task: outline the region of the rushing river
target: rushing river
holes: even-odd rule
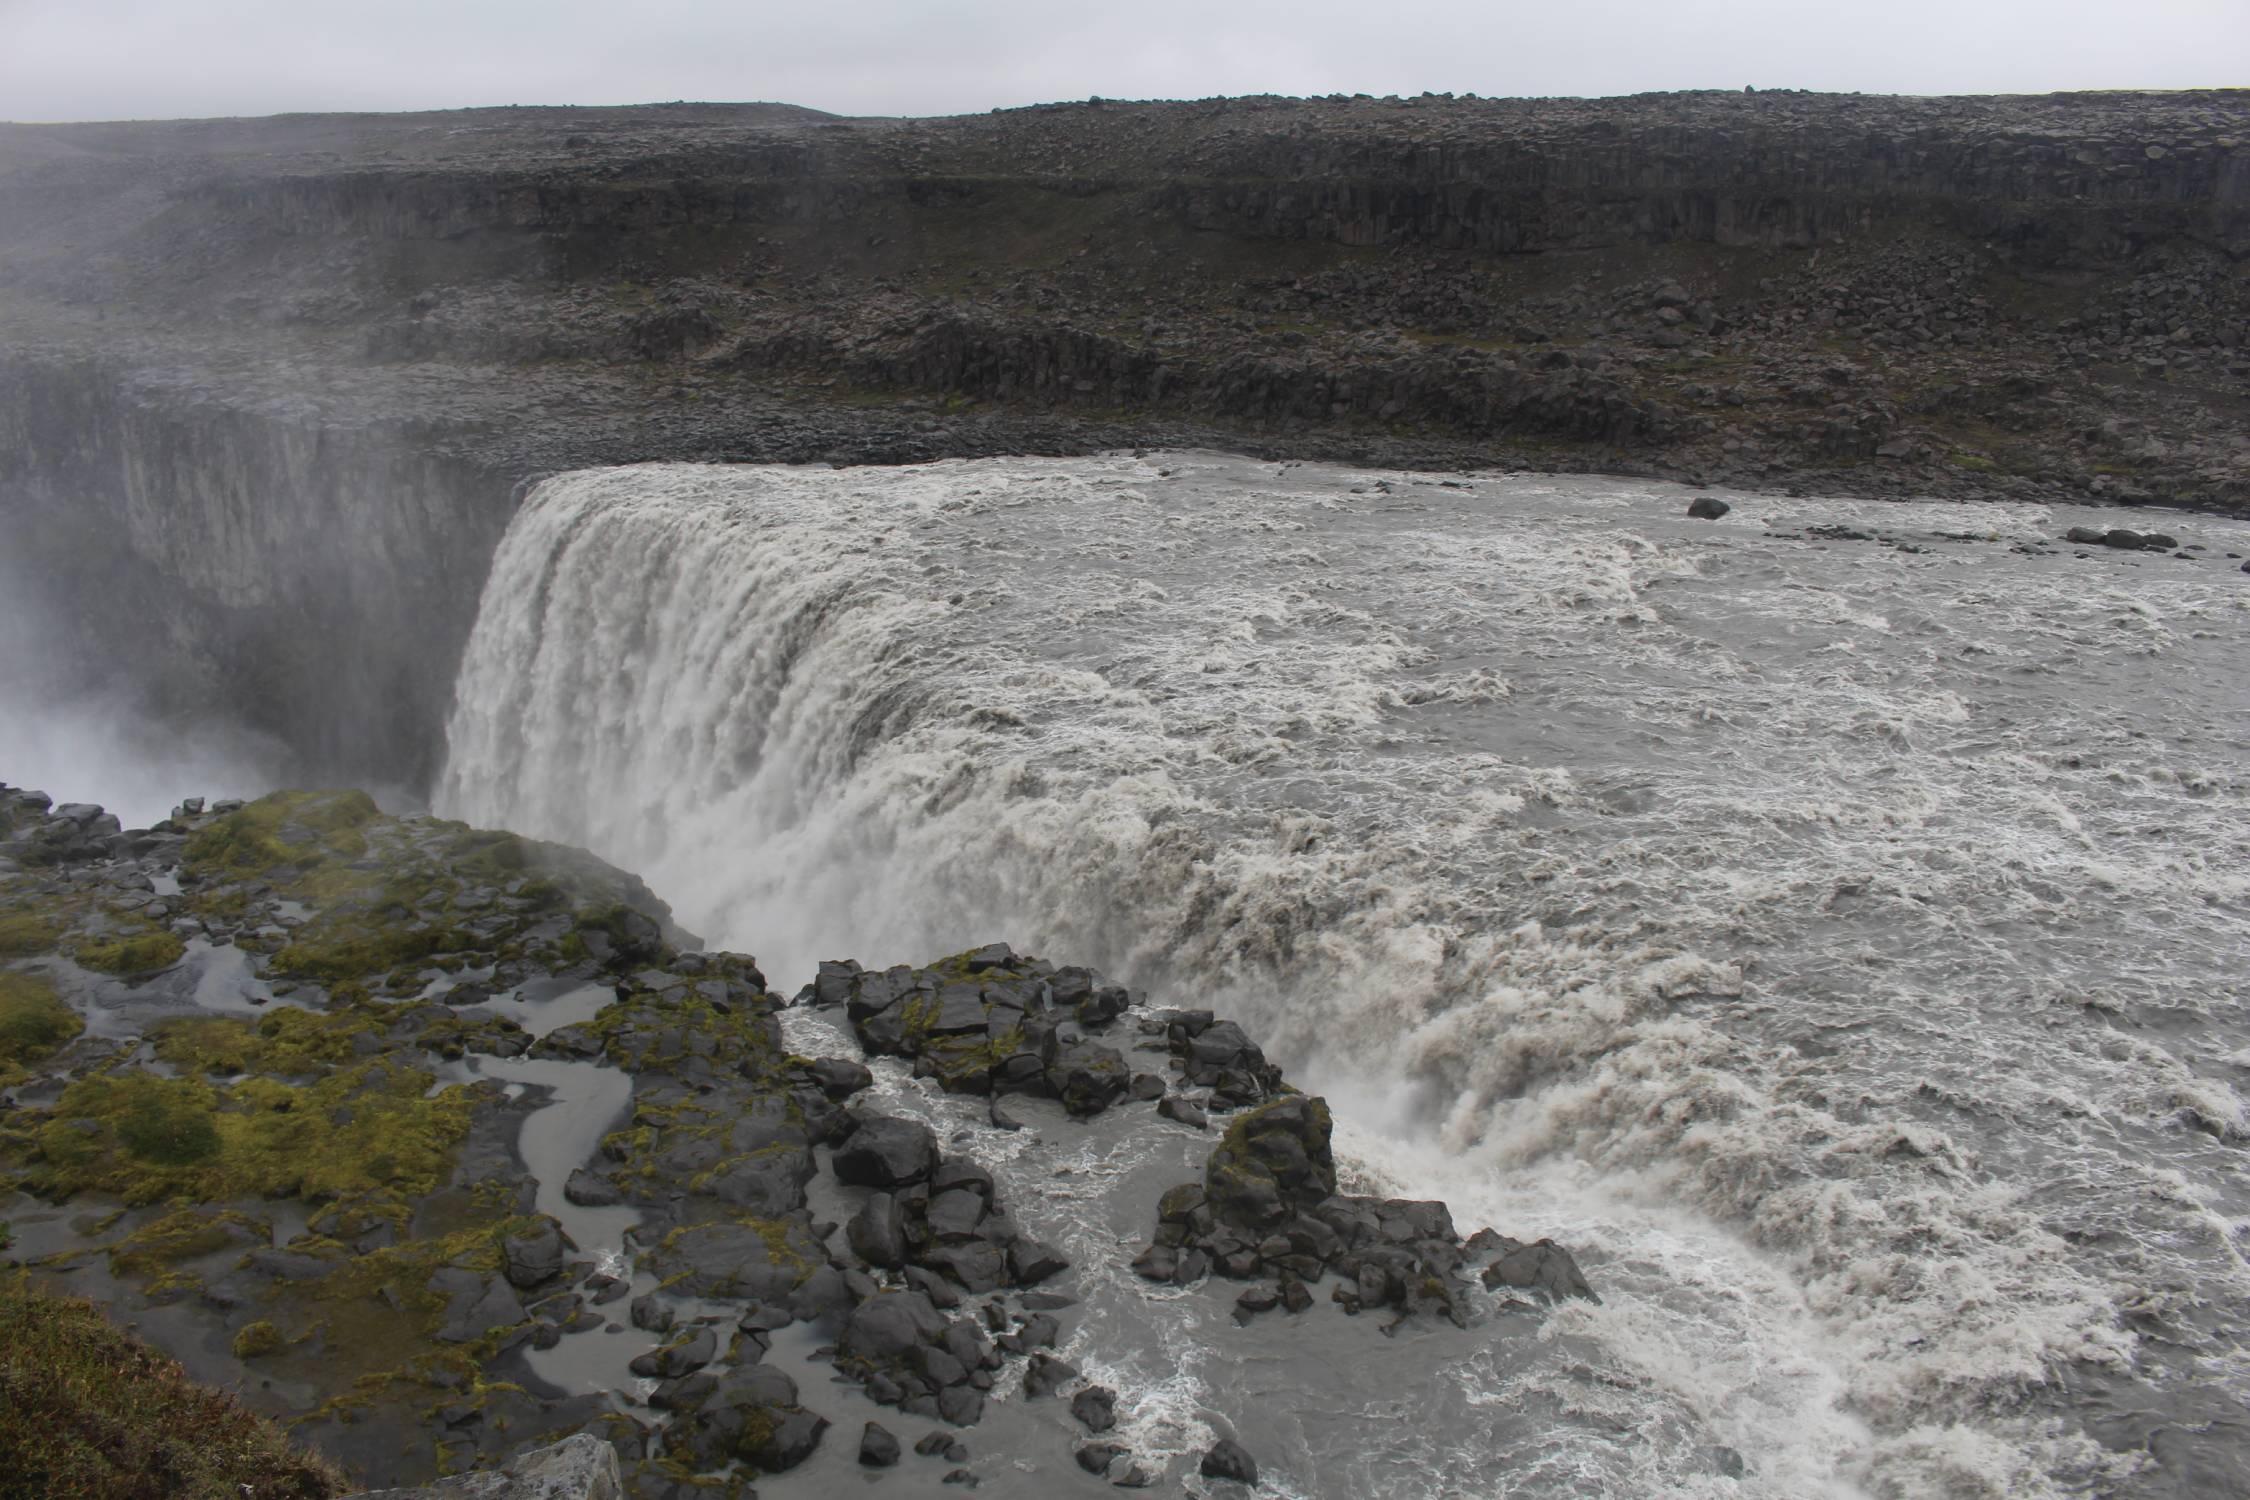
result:
[[[2167,516],[2191,558],[2062,546],[2063,529],[2117,518],[2058,506],[1891,504],[1741,496],[1717,524],[1687,519],[1684,491],[1612,480],[1391,474],[1178,454],[857,470],[652,466],[561,475],[534,492],[499,551],[460,681],[442,811],[587,846],[646,877],[691,926],[793,985],[823,956],[910,962],[991,940],[1117,973],[1162,1003],[1206,1003],[1239,1016],[1299,1081],[1337,1104],[1342,1149],[1362,1186],[1450,1200],[1460,1222],[1573,1244],[1606,1300],[1553,1314],[1526,1357],[1417,1341],[1434,1367],[1336,1369],[1323,1421],[1361,1421],[1360,1381],[1383,1381],[1386,1470],[1300,1463],[1289,1492],[1304,1495],[2183,1496],[2250,1493],[2250,1113],[2250,577],[2250,525]],[[1323,1374],[1299,1368],[1274,1388],[1318,1408]]]

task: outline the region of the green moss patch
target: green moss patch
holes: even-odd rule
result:
[[[601,1038],[608,1062],[632,1073],[674,1071],[690,1057],[706,1058],[712,1065],[756,1080],[773,1081],[787,1068],[788,1055],[767,1007],[723,1005],[691,989],[660,994],[635,990],[626,999],[603,1009],[584,1027]]]
[[[82,939],[72,946],[71,953],[74,960],[83,967],[122,977],[150,974],[169,968],[185,955],[184,943],[174,934],[149,925],[140,931],[115,936]]]
[[[311,1075],[352,1060],[357,1054],[354,1037],[380,1030],[385,1017],[372,1006],[349,1006],[323,1013],[293,1007],[277,1008],[253,1022],[242,1018],[201,1016],[165,1021],[151,1028],[149,1037],[159,1058],[178,1067],[204,1074],[226,1076],[254,1073],[287,1076]]]
[[[349,908],[330,914],[299,930],[273,958],[271,969],[277,975],[330,982],[379,976],[471,944],[473,940],[448,925],[414,917],[403,903],[392,902],[370,910]]]
[[[503,831],[463,829],[444,843],[443,851],[448,860],[461,875],[496,881],[512,880],[528,871],[533,864],[531,847],[521,836]]]
[[[324,1500],[347,1489],[342,1475],[326,1462],[292,1447],[277,1429],[222,1392],[196,1384],[172,1361],[111,1326],[91,1302],[47,1296],[20,1276],[0,1282],[0,1494],[55,1500]]]
[[[471,1102],[464,1087],[424,1097],[434,1078],[426,1071],[376,1059],[299,1086],[257,1076],[224,1090],[195,1077],[167,1078],[132,1070],[74,1081],[34,1136],[40,1159],[26,1183],[55,1198],[89,1190],[111,1193],[133,1205],[180,1197],[201,1201],[293,1196],[316,1201],[376,1196],[397,1201],[435,1190],[448,1173],[454,1150],[468,1128]]]
[[[227,872],[239,875],[263,874],[286,867],[308,868],[336,858],[351,859],[367,853],[365,826],[380,816],[380,809],[366,793],[356,790],[283,791],[261,798],[193,833],[184,844],[183,859],[204,876]]]
[[[513,1213],[513,1193],[495,1183],[464,1191],[467,1201],[452,1228],[357,1256],[339,1256],[335,1269],[322,1278],[278,1285],[265,1313],[284,1335],[288,1348],[275,1350],[275,1373],[343,1393],[329,1401],[330,1408],[363,1405],[383,1398],[396,1386],[418,1387],[442,1375],[435,1388],[457,1389],[463,1379],[476,1380],[505,1330],[488,1330],[464,1344],[437,1340],[447,1301],[430,1284],[433,1273],[450,1266],[496,1276],[503,1266],[502,1241],[544,1221]]]
[[[466,959],[575,963],[600,946],[592,934],[605,933],[620,963],[666,956],[649,937],[661,929],[662,908],[637,881],[580,852],[427,816],[385,817],[362,792],[322,791],[275,793],[198,829],[186,842],[181,879],[186,907],[206,922],[234,927],[238,946],[268,958],[267,974],[333,986],[352,982],[398,995],[418,988],[422,969],[459,967]],[[315,914],[302,925],[277,909],[276,902],[298,903]],[[571,923],[554,920],[577,907]],[[640,913],[627,900],[653,908]]]
[[[57,996],[50,982],[40,975],[0,970],[0,1081],[4,1081],[14,1070],[40,1061],[80,1034],[84,1025],[75,1012]]]
[[[61,935],[61,929],[52,919],[41,913],[28,910],[16,910],[0,914],[0,959],[31,956],[51,952]]]
[[[178,1210],[152,1220],[108,1249],[111,1270],[120,1275],[156,1274],[178,1264],[246,1246],[268,1244],[272,1228],[262,1220],[237,1211],[197,1207]]]

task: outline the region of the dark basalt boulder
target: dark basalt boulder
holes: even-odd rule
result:
[[[853,1253],[871,1267],[889,1270],[900,1269],[906,1262],[908,1251],[905,1218],[896,1199],[888,1193],[873,1194],[846,1226],[847,1242]]]
[[[1254,1041],[1234,1022],[1218,1019],[1208,1010],[1164,1011],[1143,1021],[1141,1029],[1145,1035],[1162,1036],[1178,1067],[1183,1085],[1211,1089],[1211,1102],[1215,1107],[1233,1109],[1261,1103],[1287,1092],[1280,1069],[1269,1062]]]
[[[947,1321],[929,1298],[918,1292],[876,1294],[849,1315],[837,1347],[837,1367],[862,1382],[871,1399],[915,1415],[940,1418],[956,1425],[971,1425],[983,1415],[983,1395],[1003,1361],[1003,1352],[971,1320]]]
[[[754,1157],[743,1158],[720,1167],[699,1187],[701,1194],[761,1218],[778,1218],[798,1212],[806,1206],[805,1188],[817,1171],[809,1149],[772,1148]]]
[[[967,1240],[975,1236],[979,1223],[985,1216],[985,1198],[966,1188],[956,1188],[935,1194],[929,1201],[924,1218],[931,1236],[941,1241]]]
[[[885,1116],[862,1116],[851,1134],[835,1152],[830,1165],[837,1179],[845,1184],[892,1190],[925,1180],[935,1168],[940,1153],[934,1132],[916,1122]]]
[[[1241,1445],[1230,1439],[1222,1439],[1203,1455],[1198,1469],[1203,1477],[1237,1482],[1248,1485],[1257,1485],[1259,1476],[1256,1462]]]
[[[1010,1243],[1007,1250],[1007,1259],[1014,1283],[1021,1287],[1035,1286],[1068,1269],[1071,1263],[1057,1251],[1041,1242],[1027,1237],[1018,1237]]]
[[[623,1195],[614,1183],[587,1168],[579,1167],[571,1173],[564,1186],[564,1199],[577,1206],[594,1207],[612,1206],[621,1202]]]
[[[930,1181],[931,1192],[938,1193],[962,1189],[973,1192],[988,1204],[993,1198],[996,1190],[990,1172],[973,1162],[957,1157],[945,1160],[933,1172]]]
[[[901,1451],[898,1439],[880,1424],[869,1420],[864,1426],[857,1460],[862,1466],[878,1468],[895,1466],[899,1462]]]
[[[1076,1451],[1075,1460],[1081,1469],[1096,1476],[1105,1475],[1115,1460],[1131,1451],[1116,1443],[1095,1443],[1085,1445]]]
[[[724,1388],[707,1403],[666,1429],[665,1451],[692,1468],[707,1472],[740,1460],[765,1473],[782,1473],[803,1463],[816,1450],[829,1424],[827,1419],[794,1404],[732,1398]]]
[[[750,1222],[722,1222],[697,1225],[672,1232],[649,1254],[648,1267],[678,1295],[690,1297],[730,1297],[787,1305],[816,1269],[827,1265],[825,1252],[804,1215]]]
[[[924,1295],[914,1292],[890,1292],[859,1305],[847,1319],[837,1344],[839,1355],[879,1363],[903,1359],[912,1348],[941,1339],[949,1323]]]
[[[1576,1296],[1600,1302],[1569,1251],[1546,1238],[1528,1245],[1502,1239],[1502,1254],[1483,1271],[1482,1280],[1487,1289],[1507,1287],[1540,1291],[1556,1301]]]
[[[649,1396],[648,1403],[653,1409],[680,1412],[691,1412],[703,1406],[717,1390],[719,1381],[717,1376],[706,1371],[699,1372],[666,1380]]]
[[[822,1058],[813,1060],[806,1071],[829,1099],[840,1101],[872,1086],[873,1074],[865,1065],[845,1059]]]
[[[685,1339],[633,1358],[629,1366],[633,1374],[646,1378],[676,1380],[710,1363],[717,1355],[717,1339],[712,1327],[705,1325],[699,1327]]]
[[[1278,1100],[1236,1118],[1206,1162],[1205,1197],[1219,1221],[1242,1228],[1261,1229],[1287,1220],[1293,1212],[1316,1205],[1335,1194],[1336,1173],[1330,1141],[1332,1120],[1324,1100],[1300,1095]]]
[[[1045,1352],[1034,1352],[1024,1378],[1023,1391],[1027,1399],[1038,1399],[1055,1394],[1058,1390],[1079,1378],[1081,1373],[1075,1365]]]
[[[526,1320],[524,1308],[504,1278],[486,1278],[473,1271],[456,1268],[442,1268],[431,1275],[428,1286],[448,1298],[435,1337],[443,1342],[468,1343],[480,1339],[491,1329],[516,1326]]]
[[[1126,1092],[1132,1075],[1121,1052],[1086,1040],[1058,1044],[1046,1060],[1045,1077],[1054,1094],[1070,1114],[1082,1118],[1100,1114]]]
[[[916,1256],[917,1264],[943,1273],[972,1295],[994,1291],[1006,1284],[1010,1276],[1006,1253],[999,1247],[979,1240],[956,1244],[934,1245]]]
[[[1711,520],[1723,518],[1732,508],[1729,503],[1710,496],[1698,496],[1689,503],[1686,513],[1692,518]]]
[[[1117,1397],[1113,1390],[1100,1386],[1090,1386],[1075,1394],[1071,1402],[1071,1414],[1091,1432],[1098,1433],[1112,1429],[1116,1424],[1115,1411]]]
[[[1005,969],[1015,967],[1018,962],[1018,957],[1010,946],[1003,942],[995,942],[961,955],[962,967],[972,973],[993,969]]]
[[[1197,1130],[1208,1129],[1208,1116],[1204,1110],[1180,1095],[1166,1095],[1158,1105],[1158,1114],[1162,1117]]]

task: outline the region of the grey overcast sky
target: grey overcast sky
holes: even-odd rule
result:
[[[934,114],[1081,97],[1188,98],[1219,94],[1344,92],[1575,95],[1752,85],[1893,93],[2015,92],[2250,85],[2250,0],[1394,0],[1117,0],[1091,5],[1052,0],[372,0],[0,0],[0,119],[33,120],[243,115],[299,110],[389,110],[517,103],[602,104],[674,100],[781,100],[849,114]]]

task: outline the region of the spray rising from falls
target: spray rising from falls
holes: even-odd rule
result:
[[[2250,714],[2227,685],[2250,630],[2239,581],[2165,560],[2087,564],[2020,545],[2076,520],[2044,509],[1751,501],[1718,528],[1679,519],[1679,500],[1600,481],[1449,480],[1180,456],[843,471],[651,467],[560,476],[534,493],[500,550],[459,684],[443,803],[451,814],[582,844],[646,876],[692,926],[794,980],[822,956],[910,962],[996,938],[1238,1013],[1299,1076],[1337,1101],[1363,1174],[1507,1228],[1586,1243],[1617,1297],[1559,1320],[1607,1352],[1576,1389],[1527,1392],[1496,1372],[1492,1400],[1618,1405],[1622,1429],[1682,1410],[1751,1460],[1740,1494],[2033,1495],[2126,1490],[2157,1427],[2210,1426],[2182,1381],[2239,1405],[2250,1375],[2227,1304],[2250,1292],[2242,1251],[2245,1033],[2234,963],[2250,930]],[[1917,533],[1926,547],[1809,546],[1796,528],[1821,522]]]

